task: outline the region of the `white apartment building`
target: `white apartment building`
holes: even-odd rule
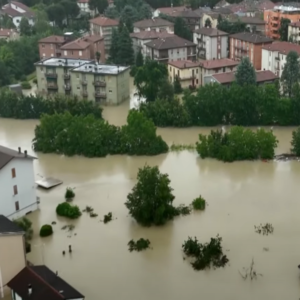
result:
[[[262,70],[269,70],[273,72],[276,76],[281,77],[282,72],[285,64],[286,62],[286,58],[287,54],[291,51],[295,51],[296,52],[300,55],[300,45],[294,44],[287,42],[274,42],[274,43],[262,47]]]
[[[169,33],[174,33],[174,24],[171,22],[161,18],[153,18],[151,19],[145,19],[134,23],[133,26],[133,32],[135,33],[143,31],[148,31],[163,32],[165,31]]]
[[[33,161],[36,158],[27,154],[27,151],[22,152],[20,147],[17,151],[1,146],[0,147],[0,189],[1,193],[0,210],[1,214],[10,219],[17,219],[34,210],[38,209],[38,203],[36,193],[36,189],[34,176]]]
[[[290,23],[288,27],[288,39],[289,41],[293,41],[295,43],[300,43],[300,22],[293,22],[295,23]]]
[[[206,60],[228,58],[228,38],[229,34],[214,28],[206,28],[204,27],[194,31],[193,36],[193,41],[197,46],[197,57]]]

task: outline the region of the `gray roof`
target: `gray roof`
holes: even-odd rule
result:
[[[264,36],[247,32],[240,32],[242,33],[238,33],[230,35],[230,38],[233,38],[239,40],[244,41],[255,44],[270,43],[273,41],[271,38]]]
[[[154,18],[152,19],[145,19],[134,23],[134,27],[141,28],[157,27],[166,26],[173,26],[173,23],[164,19],[160,18]]]
[[[174,35],[170,37],[156,39],[151,41],[147,43],[145,43],[146,46],[157,50],[162,50],[171,49],[188,47],[197,45],[188,40],[182,38],[176,35]]]
[[[79,59],[61,58],[51,58],[43,60],[42,60],[34,64],[36,65],[54,67],[60,67],[58,66],[65,67],[70,67],[75,68],[73,67],[78,67],[83,64],[92,62],[91,60]]]
[[[27,159],[35,159],[35,157],[29,155],[25,156],[25,154],[21,152],[19,154],[19,152],[14,150],[0,145],[0,170],[14,158]]]
[[[104,64],[100,64],[93,62],[95,63],[88,63],[80,66],[76,68],[72,69],[72,72],[78,72],[91,73],[101,75],[101,74],[116,75],[130,68],[130,67],[125,66],[121,66]]]
[[[204,35],[213,37],[214,36],[225,36],[229,35],[229,34],[223,31],[219,30],[215,28],[208,28],[204,27],[196,30],[194,30],[195,33],[202,34]]]
[[[22,234],[24,233],[22,229],[13,222],[7,218],[3,215],[0,215],[0,235],[5,234],[15,234],[17,233]]]

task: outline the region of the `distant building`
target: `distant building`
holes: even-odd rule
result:
[[[48,95],[59,93],[60,94],[78,96],[79,99],[85,99],[92,100],[98,103],[110,105],[116,105],[126,100],[128,100],[130,95],[129,84],[130,74],[129,76],[130,67],[100,64],[93,61],[85,60],[50,58],[36,63],[36,69],[38,85],[38,93]]]
[[[224,0],[222,0],[218,2],[214,7],[215,8],[220,8],[225,7],[231,5],[229,3]]]
[[[174,36],[153,40],[145,44],[146,50],[146,56],[151,59],[156,60],[163,63],[166,63],[170,61],[185,60],[196,60],[196,46],[193,42],[189,41],[177,36],[178,35],[172,35]]]
[[[220,73],[209,75],[204,76],[204,85],[209,84],[217,83],[222,85],[229,86],[235,81],[235,72],[227,72],[225,73]],[[272,83],[279,78],[272,72],[268,70],[264,70],[266,71],[256,71],[256,80],[258,85]]]
[[[10,291],[7,287],[7,283],[23,269],[26,265],[26,256],[24,234],[23,230],[20,228],[13,222],[4,216],[0,214],[0,268],[1,266],[0,276],[2,277],[1,284],[1,288],[4,287],[4,296],[8,296]]]
[[[161,14],[173,17],[178,17],[179,15],[182,11],[191,10],[185,6],[180,6],[176,7],[165,7],[157,8],[153,13],[153,17],[159,17],[160,13]]]
[[[246,17],[239,17],[240,21],[246,24],[246,28],[248,28],[251,33],[254,33],[264,35],[265,33],[265,21],[259,18],[255,17],[248,17],[244,16]]]
[[[290,23],[288,27],[288,41],[291,41],[295,43],[300,43],[300,21],[292,23]]]
[[[104,42],[106,55],[108,54],[110,49],[111,45],[112,32],[113,28],[117,28],[119,24],[119,21],[101,16],[98,17],[90,20],[90,31],[91,35],[99,35],[104,37]]]
[[[0,40],[3,39],[7,41],[11,41],[15,40],[19,38],[19,33],[14,29],[6,29],[0,28]]]
[[[22,269],[18,274],[8,282],[8,286],[11,290],[11,295],[13,300],[51,300],[84,300],[86,296],[84,296],[60,277],[56,271],[56,273],[52,272],[49,268],[44,265],[39,265],[37,266],[27,266]]]
[[[38,204],[35,185],[34,174],[33,161],[35,157],[28,155],[26,151],[22,152],[20,147],[18,150],[10,149],[0,145],[0,189],[1,193],[0,212],[9,219],[16,219],[21,217],[30,212],[38,209]]]
[[[34,21],[35,15],[33,11],[28,7],[22,3],[21,2],[13,1],[9,1],[9,3],[5,4],[1,9],[2,14],[5,14],[9,16],[12,20],[15,26],[18,28],[20,24],[22,18],[27,18],[29,22],[30,25],[34,25]]]
[[[228,38],[229,34],[214,28],[205,28],[205,27],[194,31],[193,36],[193,40],[197,47],[197,54],[198,58],[207,60],[214,59],[228,58]]]
[[[262,58],[262,47],[272,44],[273,40],[267,37],[259,35],[246,32],[241,33],[237,33],[230,36],[230,58],[236,60],[241,60],[244,56],[248,57],[251,62],[256,70],[261,70]]]
[[[174,35],[165,31],[161,32],[153,31],[140,31],[142,32],[132,33],[130,35],[132,40],[134,52],[136,55],[137,53],[140,49],[144,58],[146,57],[146,48],[145,44],[153,40],[160,38],[165,38]]]
[[[281,19],[284,18],[288,19],[293,23],[298,22],[300,19],[300,7],[296,7],[280,5],[281,6],[275,6],[274,9],[266,10],[264,12],[264,21],[266,22],[265,33],[268,37],[275,39],[279,39],[280,37],[279,31]]]
[[[85,36],[81,38],[75,39],[71,36],[74,34],[66,32],[64,36],[57,36],[53,35],[42,39],[39,42],[39,51],[41,59],[45,59],[53,57],[69,58],[78,59],[96,59],[96,52],[99,52],[101,55],[100,59],[103,63],[105,60],[105,53],[104,38],[99,35]]]
[[[165,31],[169,33],[174,33],[174,25],[173,23],[161,18],[154,18],[150,19],[145,19],[134,23],[133,25],[134,29],[133,32],[135,33],[143,31],[152,31],[161,32]]]
[[[202,16],[197,12],[189,10],[184,10],[178,14],[178,18],[179,17],[183,18],[186,22],[186,23],[191,30],[196,30],[200,28],[201,26],[201,22]]]
[[[286,58],[288,53],[291,51],[297,52],[299,56],[300,54],[300,45],[294,44],[287,42],[275,42],[271,44],[263,46],[262,49],[262,69],[265,70],[269,70],[273,72],[276,76],[281,77],[284,66],[286,62]]]
[[[94,12],[95,11],[91,11],[89,7],[89,0],[77,0],[77,5],[78,5],[81,12],[84,13],[92,14],[93,16]]]

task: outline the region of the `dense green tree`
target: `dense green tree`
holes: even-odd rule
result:
[[[187,3],[187,4],[190,8],[194,10],[199,8],[201,3],[201,0],[188,0]]]
[[[144,59],[141,51],[139,48],[139,51],[137,53],[135,63],[136,67],[140,67],[144,65]]]
[[[107,18],[116,19],[120,17],[120,13],[119,12],[116,8],[117,7],[112,6],[114,7],[107,7],[104,12],[104,14]]]
[[[183,18],[179,17],[178,16],[175,20],[174,29],[174,33],[179,36],[183,38],[191,41],[193,40],[193,36],[192,32],[188,26],[186,22]]]
[[[160,83],[168,76],[168,71],[166,65],[160,64],[159,62],[147,59],[146,60],[143,66],[138,68],[134,78],[134,83],[137,88],[138,93],[140,97],[145,97],[147,102],[156,100],[159,92],[160,87]]]
[[[49,6],[48,6],[46,10],[49,20],[53,22],[57,26],[62,27],[64,21],[66,17],[66,13],[64,7],[60,4],[53,4]]]
[[[280,23],[280,27],[278,31],[280,35],[280,40],[283,41],[288,41],[288,27],[291,22],[289,19],[285,18],[281,18]]]
[[[141,5],[137,7],[138,12],[139,20],[148,19],[150,19],[152,16],[152,12],[151,8],[148,3],[145,3],[141,4]]]
[[[175,78],[173,85],[174,83],[174,92],[175,94],[179,94],[182,93],[182,89],[180,81],[179,76],[176,75]]]
[[[245,85],[245,84],[249,85],[250,84],[255,85],[256,83],[256,73],[254,68],[248,57],[243,57],[240,63],[237,68],[237,70],[235,74],[235,79],[237,83],[237,84],[241,85]]]
[[[27,36],[31,35],[32,31],[31,25],[29,23],[28,19],[24,17],[23,17],[20,22],[20,26],[19,28],[21,36]]]
[[[112,30],[111,47],[110,45],[109,56],[109,61],[113,63],[117,63],[118,55],[118,46],[119,34],[117,29],[115,28],[112,29]]]
[[[297,130],[293,131],[292,136],[291,147],[292,145],[291,152],[297,156],[300,156],[300,127],[298,127]]]
[[[172,84],[169,81],[167,77],[163,77],[165,78],[160,82],[160,86],[157,97],[160,99],[164,99],[170,101],[174,99],[174,88]]]
[[[51,30],[51,26],[49,23],[49,19],[47,14],[45,11],[41,11],[39,10],[35,12],[35,24],[34,24],[32,29],[35,35],[36,34],[40,34],[38,35],[49,33],[50,35]]]
[[[0,59],[0,87],[3,86],[10,84],[11,78],[10,80],[9,74],[10,76],[10,71],[4,62]]]
[[[65,14],[67,21],[68,26],[72,21],[74,19],[79,15],[80,11],[80,9],[77,3],[77,2],[70,0],[63,0],[59,3],[64,7],[65,10]]]
[[[289,96],[289,98],[292,94],[293,88],[296,83],[298,83],[300,76],[299,56],[297,52],[293,51],[290,51],[287,56],[283,71],[282,70],[281,81],[282,87],[284,94]]]
[[[212,27],[212,23],[210,19],[211,18],[207,18],[205,21],[205,27],[207,28],[211,28]]]
[[[96,11],[100,14],[103,14],[105,10],[108,6],[108,0],[89,0],[89,7],[91,10],[95,10]]]
[[[167,174],[162,174],[157,167],[146,166],[138,170],[137,180],[138,180],[137,184],[133,187],[132,192],[128,194],[125,205],[128,209],[131,216],[139,223],[145,226],[158,225],[162,225],[173,218],[175,209],[172,204],[175,197],[172,193],[173,190],[170,186],[170,180]]]
[[[139,20],[138,13],[137,9],[136,9],[132,6],[126,5],[123,9],[121,13],[120,22],[124,24],[127,28],[129,32],[133,32],[133,23]]]
[[[98,50],[96,53],[96,59],[99,64],[100,62],[101,54]]]
[[[234,21],[236,22],[231,22],[226,19],[220,18],[218,18],[218,23],[217,28],[222,31],[232,34],[238,33],[241,32],[249,32],[249,28],[248,28],[246,23],[239,21],[241,20]]]
[[[117,46],[118,46],[117,56],[116,63],[127,66],[130,66],[134,64],[134,53],[132,45],[132,40],[130,36],[129,32],[125,26],[122,31],[118,34],[118,42]]]
[[[1,28],[14,29],[15,27],[15,26],[11,18],[6,14],[5,14],[1,16],[0,20],[0,24]]]

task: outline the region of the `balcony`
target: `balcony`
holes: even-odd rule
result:
[[[58,88],[57,84],[53,83],[47,83],[47,89],[50,90],[57,90]]]
[[[275,59],[275,60],[280,61],[280,56],[276,56]]]
[[[94,94],[95,98],[99,98],[106,99],[106,93],[101,92],[97,92],[97,90]]]
[[[88,92],[86,91],[82,91],[81,94],[83,97],[88,97]]]
[[[65,80],[69,80],[70,78],[70,74],[66,73],[63,74],[65,75],[63,75]]]
[[[47,72],[45,74],[46,78],[50,78],[55,79],[57,78],[57,73]]]
[[[106,87],[106,82],[104,81],[96,80],[98,81],[94,81],[93,83],[95,87]]]
[[[71,86],[69,85],[65,85],[64,87],[65,91],[70,91],[71,90]]]
[[[87,85],[87,80],[81,80],[81,84],[85,86]]]

